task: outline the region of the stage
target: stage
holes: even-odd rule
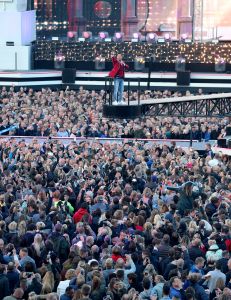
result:
[[[190,86],[177,86],[176,79],[178,74],[174,72],[152,72],[150,78],[150,90],[164,90],[166,89],[196,92],[200,88],[202,88],[204,92],[208,93],[213,92],[226,92],[230,91],[231,83],[231,74],[221,73],[191,73],[191,81]],[[43,87],[59,88],[66,87],[62,83],[62,70],[34,70],[32,71],[0,71],[0,85],[2,86],[31,87],[35,89]],[[108,74],[108,72],[93,71],[77,71],[76,73],[75,84],[69,84],[70,88],[77,89],[82,86],[86,89],[91,89],[100,90],[105,88],[105,78]],[[125,91],[128,84],[128,79],[130,82],[130,89],[137,89],[139,80],[140,80],[140,87],[143,91],[149,89],[149,74],[146,72],[126,72]]]

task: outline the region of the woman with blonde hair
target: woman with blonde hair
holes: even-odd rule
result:
[[[45,295],[53,292],[55,283],[54,278],[54,276],[52,272],[51,271],[47,271],[45,275],[42,280],[42,285],[43,285],[41,293],[43,295]]]
[[[143,198],[143,202],[148,205],[151,201],[152,199],[152,192],[150,188],[146,187],[143,192],[142,194]]]
[[[19,221],[18,228],[18,236],[20,237],[26,234],[27,226],[25,221],[23,219],[20,223]]]
[[[40,233],[36,233],[36,235],[34,237],[34,241],[29,249],[29,254],[35,261],[37,268],[40,268],[42,265],[42,257],[41,257],[43,249],[45,248],[45,246],[42,235]]]

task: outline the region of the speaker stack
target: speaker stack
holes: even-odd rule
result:
[[[190,84],[190,71],[184,71],[182,72],[177,72],[177,85],[180,86],[189,86]]]
[[[75,83],[76,73],[76,69],[69,68],[65,68],[64,70],[63,68],[62,75],[62,83],[67,84],[73,84]]]

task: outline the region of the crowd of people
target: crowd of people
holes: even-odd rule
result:
[[[72,91],[68,89],[65,91],[53,91],[49,89],[45,89],[35,92],[31,89],[28,90],[21,88],[17,93],[12,86],[9,90],[2,88],[0,92],[0,105],[1,109],[0,122],[0,131],[2,135],[31,136],[83,137],[92,137],[105,138],[114,137],[130,138],[183,139],[206,140],[204,141],[216,140],[225,136],[225,128],[230,123],[228,118],[202,118],[198,119],[194,118],[174,117],[151,117],[147,116],[141,119],[133,120],[109,121],[103,118],[102,113],[102,109],[104,101],[104,91],[97,93],[93,91],[90,92],[82,88],[78,91]],[[151,98],[179,97],[183,94],[179,92],[173,92],[168,91],[146,91],[142,93],[141,100]],[[130,96],[131,101],[137,99],[137,92],[133,92]],[[200,95],[204,92],[199,89],[198,94]],[[127,92],[125,92],[123,97],[127,98]],[[186,95],[191,94],[187,90]]]
[[[40,299],[57,300],[171,300],[231,300],[231,218],[231,158],[225,155],[213,153],[209,144],[200,154],[196,150],[180,148],[174,141],[170,145],[126,140],[122,143],[108,141],[86,140],[65,145],[58,139],[47,138],[42,144],[35,136],[30,142],[6,136],[0,142],[0,300]],[[187,119],[169,118],[147,118],[141,121],[123,121],[119,123],[104,120],[101,115],[102,95],[95,92],[79,91],[52,92],[48,89],[37,92],[22,90],[14,95],[12,88],[10,92],[3,89],[1,93],[2,127],[19,123],[19,130],[30,131],[39,135],[54,135],[71,130],[71,134],[102,133],[109,136],[140,131],[153,134],[157,128],[161,134],[177,129],[187,128]],[[228,123],[228,119],[222,119],[217,126],[215,118],[195,120],[213,132],[213,127],[221,132]]]

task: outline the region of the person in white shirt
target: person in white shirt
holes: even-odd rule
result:
[[[66,288],[68,287],[71,280],[72,279],[76,276],[75,271],[74,269],[71,269],[67,270],[67,271],[65,275],[65,279],[67,280],[61,281],[60,282],[57,288],[57,293],[59,296],[60,298],[64,293],[65,295]]]
[[[211,271],[206,274],[205,277],[207,280],[207,284],[211,294],[216,287],[216,283],[218,279],[222,279],[225,286],[226,280],[226,275],[222,272],[221,271],[222,266],[222,262],[218,260],[216,263],[216,266],[214,271]]]

